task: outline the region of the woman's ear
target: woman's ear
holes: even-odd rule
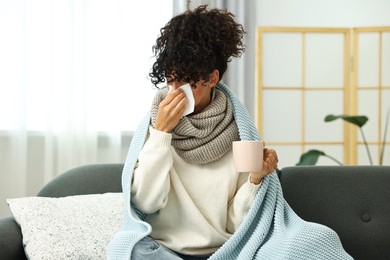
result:
[[[208,86],[213,87],[219,82],[219,70],[215,69],[209,76],[211,77],[209,77],[210,79],[210,85]]]

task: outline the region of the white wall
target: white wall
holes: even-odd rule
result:
[[[266,26],[297,26],[330,27],[353,27],[376,26],[390,26],[390,0],[258,0],[256,8],[257,25]]]

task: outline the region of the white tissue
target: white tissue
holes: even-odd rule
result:
[[[180,87],[179,88],[183,90],[184,94],[186,95],[187,101],[187,105],[182,116],[185,116],[193,112],[194,111],[195,103],[195,102],[191,87],[189,83],[186,84]],[[172,86],[168,86],[169,93],[170,92],[172,91]]]

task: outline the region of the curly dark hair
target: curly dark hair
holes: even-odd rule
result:
[[[245,32],[242,25],[237,23],[234,19],[236,17],[225,9],[215,9],[207,10],[207,5],[202,5],[192,11],[188,10],[182,14],[173,17],[164,27],[160,29],[160,35],[157,39],[153,49],[154,55],[156,59],[149,74],[152,83],[157,87],[157,84],[164,82],[169,75],[170,79],[185,82],[196,82],[200,80],[209,81],[209,75],[213,70],[218,69],[219,73],[219,80],[222,78],[232,57],[240,57],[245,50],[243,39]]]

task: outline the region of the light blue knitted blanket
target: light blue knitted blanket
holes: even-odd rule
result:
[[[318,224],[305,221],[298,217],[283,198],[282,189],[276,173],[272,173],[265,178],[246,217],[233,235],[208,259],[213,260],[221,260],[280,259],[291,259],[295,260],[310,259],[322,259],[326,260],[345,259],[353,259],[344,250],[337,234],[328,227]],[[137,161],[138,155],[145,142],[150,122],[150,113],[140,124],[133,137],[125,163],[122,175],[122,187],[125,198],[125,210],[122,230],[116,234],[109,244],[107,250],[107,259],[130,259],[132,249],[137,242],[151,233],[151,225],[141,220],[144,216],[131,205],[131,182],[133,170]],[[259,134],[246,109],[228,87],[222,83],[218,83],[217,87],[229,97],[233,105],[235,119],[238,127],[241,140],[260,140]]]

